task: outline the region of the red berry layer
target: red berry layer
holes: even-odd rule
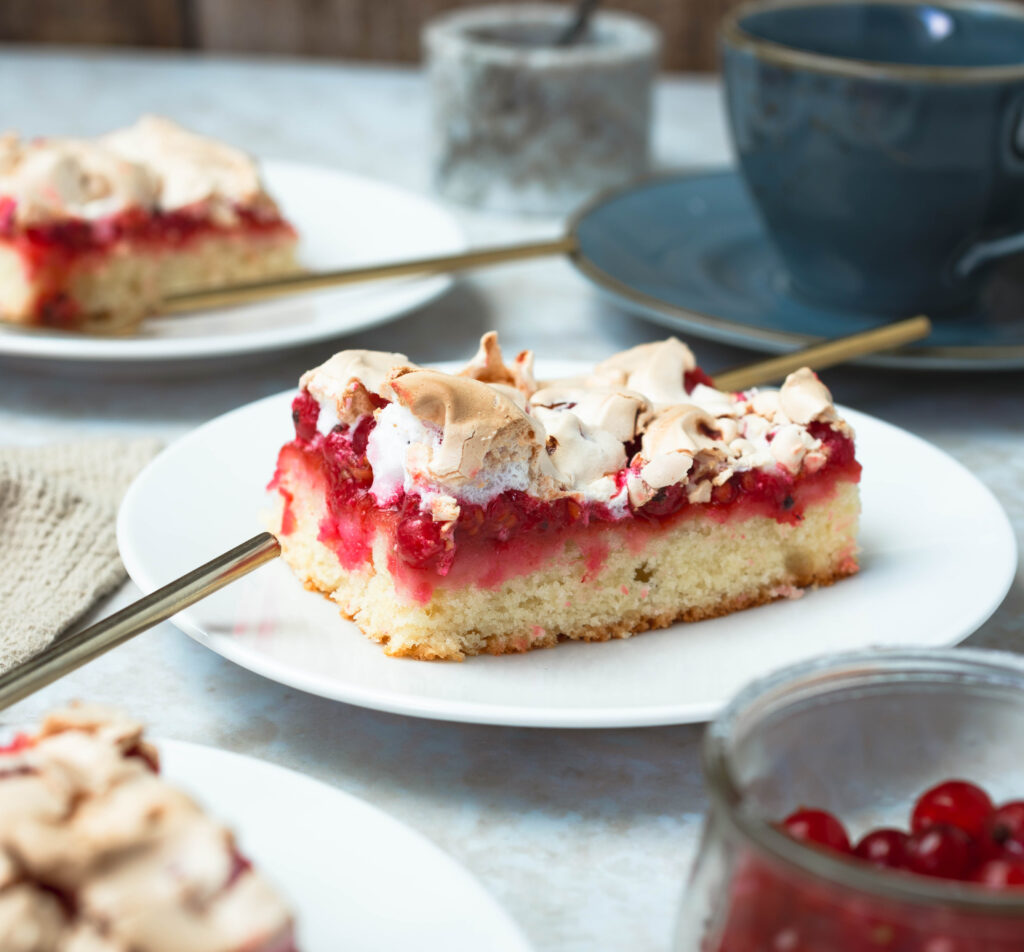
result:
[[[602,528],[629,526],[627,544],[641,552],[652,534],[701,514],[720,522],[762,515],[787,524],[799,524],[807,507],[830,496],[839,482],[858,482],[861,468],[855,459],[853,441],[825,424],[811,424],[810,433],[824,444],[827,461],[817,472],[793,475],[781,467],[739,473],[714,490],[711,502],[690,505],[684,485],[669,486],[644,505],[616,514],[607,505],[564,497],[545,501],[516,490],[503,492],[484,506],[460,502],[460,515],[455,525],[443,526],[422,510],[419,495],[402,493],[382,507],[369,492],[374,477],[365,449],[376,421],[366,416],[355,426],[340,425],[325,437],[315,429],[320,405],[305,391],[293,403],[296,438],[282,449],[271,488],[277,488],[286,500],[281,532],[288,535],[294,526],[287,486],[300,473],[318,483],[326,498],[326,513],[320,525],[319,540],[333,548],[345,569],[357,569],[368,561],[377,533],[386,533],[392,540],[389,569],[405,595],[426,603],[438,585],[494,588],[560,554],[571,538],[584,554],[585,578],[601,568],[611,545]],[[625,483],[629,470],[618,473],[619,486]]]
[[[295,236],[294,228],[283,219],[244,208],[235,209],[236,222],[229,225],[219,223],[209,216],[201,206],[172,212],[154,212],[134,208],[99,220],[69,219],[26,226],[17,225],[14,215],[15,205],[10,197],[0,196],[0,244],[18,253],[28,278],[40,285],[36,308],[39,322],[50,326],[73,327],[79,316],[78,309],[64,292],[66,274],[71,269],[101,265],[110,255],[128,250],[135,252],[154,253],[184,250],[197,241],[212,236]]]

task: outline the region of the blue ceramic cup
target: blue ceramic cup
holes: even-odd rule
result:
[[[887,314],[956,310],[977,293],[979,276],[988,262],[1024,248],[1024,5],[996,0],[945,0],[934,5],[896,0],[769,0],[740,8],[725,19],[722,35],[728,113],[743,175],[788,270],[795,292],[817,303]]]

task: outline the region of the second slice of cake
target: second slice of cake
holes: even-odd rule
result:
[[[0,750],[0,948],[5,952],[297,952],[292,916],[271,886],[240,851],[230,831],[204,813],[198,803],[160,777],[158,751],[145,740],[141,725],[116,712],[83,704],[49,714],[38,734],[20,735]]]
[[[296,270],[296,233],[265,189],[256,163],[247,155],[223,143],[191,132],[168,120],[150,115],[131,126],[94,139],[0,137],[0,319],[15,323],[91,332],[122,333],[132,330],[169,295],[271,277]]]
[[[392,655],[455,660],[483,652],[519,652],[569,639],[600,640],[727,614],[835,581],[856,571],[859,466],[849,426],[838,417],[829,392],[809,369],[792,374],[781,388],[729,394],[715,389],[686,346],[674,338],[617,354],[579,378],[537,384],[529,351],[506,364],[494,334],[487,334],[476,357],[457,375],[416,367],[400,354],[345,350],[303,377],[293,408],[296,438],[282,448],[273,482],[274,528],[288,563],[305,584],[330,596],[360,629]]]

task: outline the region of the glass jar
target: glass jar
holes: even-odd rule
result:
[[[681,909],[676,932],[676,952],[1024,952],[1024,890],[990,890],[980,886],[884,870],[796,842],[774,826],[800,806],[822,808],[842,819],[854,840],[869,829],[883,826],[907,828],[912,802],[928,788],[951,777],[970,780],[986,789],[995,803],[1024,798],[1024,660],[1004,653],[964,650],[919,652],[895,650],[833,656],[786,669],[748,686],[709,728],[704,745],[704,767],[711,803],[701,847]]]

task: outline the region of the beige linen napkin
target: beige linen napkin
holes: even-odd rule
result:
[[[0,671],[4,671],[41,650],[89,610],[100,599],[114,590],[125,578],[115,539],[116,509],[131,480],[161,447],[157,440],[119,440],[109,439],[57,445],[0,448]]]

